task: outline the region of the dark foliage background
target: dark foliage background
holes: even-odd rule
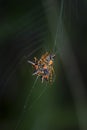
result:
[[[39,0],[35,1],[35,0],[30,1],[26,0],[12,0],[1,0],[0,3],[0,130],[76,130],[87,130],[87,4],[86,0],[80,1],[82,0],[44,0],[46,1]],[[52,51],[54,47],[56,52],[57,52],[55,60],[55,73],[56,77],[55,81],[51,87],[48,83],[47,88],[45,92],[46,83],[41,83],[39,78],[34,86],[35,77],[31,75],[33,71],[32,66],[27,63],[27,59],[32,60],[34,56],[39,57],[47,51]],[[56,39],[56,45],[55,42],[55,37]],[[27,102],[25,101],[27,97]]]

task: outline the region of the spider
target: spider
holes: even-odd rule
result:
[[[48,53],[50,52],[45,52],[47,53],[43,54],[39,60],[35,57],[34,58],[34,62],[33,62],[29,60],[28,59],[28,63],[32,64],[34,68],[33,76],[34,75],[35,75],[41,78],[42,84],[44,80],[51,82],[53,81],[54,67],[54,59],[55,55],[53,54]]]

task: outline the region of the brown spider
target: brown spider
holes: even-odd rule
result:
[[[35,57],[34,58],[34,62],[28,60],[28,63],[32,64],[34,68],[34,71],[33,75],[35,75],[39,77],[41,77],[42,84],[44,80],[51,82],[53,81],[54,67],[54,59],[55,55],[53,54],[51,54],[47,52],[44,54],[43,54],[39,60]]]

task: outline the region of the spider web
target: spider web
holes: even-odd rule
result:
[[[37,81],[37,79],[36,79],[31,89],[29,94],[26,99],[25,104],[23,109],[22,114],[15,129],[16,130],[17,130],[20,125],[21,125],[21,121],[23,120],[23,115],[24,115],[26,111],[26,107],[29,111],[34,107],[35,104],[44,93],[46,90],[46,86],[45,86],[39,95],[32,103],[29,107],[28,104],[28,100],[32,93],[34,88],[35,88]],[[55,49],[58,48],[57,41],[58,36],[57,38],[59,30],[59,28],[60,24],[61,26],[62,21],[63,7],[64,2],[63,4],[63,2],[65,1],[61,0],[61,6],[60,11],[60,15],[58,19],[57,26],[56,36],[54,41],[53,52],[56,52],[57,55],[58,51],[58,50]]]
[[[35,88],[37,81],[39,77],[37,77],[32,86],[31,89],[28,94],[25,100],[24,106],[21,112],[21,114],[18,121],[14,130],[16,130],[20,127],[22,122],[23,122],[25,114],[28,112],[26,111],[29,111],[33,108],[36,103],[45,92],[46,91],[48,87],[47,88],[47,84],[45,84],[45,86],[38,96],[38,97],[35,98],[35,99],[29,107],[28,103],[29,105],[29,99],[30,99],[32,92],[33,94],[33,89]],[[53,54],[55,52],[56,55],[58,52],[56,49],[57,45],[57,38],[59,27],[61,23],[62,16],[63,10],[63,0],[61,0],[60,16],[59,16],[57,24],[57,28],[55,37],[53,49]],[[44,47],[46,51],[47,51],[46,47]]]
[[[39,77],[40,76],[36,77],[36,79],[33,84],[33,85],[30,90],[25,100],[24,106],[22,110],[18,121],[17,122],[16,126],[14,130],[20,129],[19,128],[21,125],[28,111],[30,111],[34,106],[39,99],[45,92],[48,87],[47,88],[47,83],[45,83],[45,86],[43,85],[40,86],[43,87],[43,90],[41,90],[40,94],[37,96],[31,104],[32,105],[29,105],[29,101],[31,96],[33,92],[33,89],[36,87],[37,81]]]

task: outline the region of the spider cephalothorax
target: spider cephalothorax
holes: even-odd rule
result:
[[[53,54],[51,54],[47,52],[44,54],[43,54],[39,60],[35,57],[34,58],[34,62],[30,61],[27,62],[31,64],[32,64],[34,68],[34,72],[33,75],[35,75],[39,77],[41,77],[42,83],[45,79],[46,80],[50,82],[52,82],[54,71],[54,59],[55,55]]]

